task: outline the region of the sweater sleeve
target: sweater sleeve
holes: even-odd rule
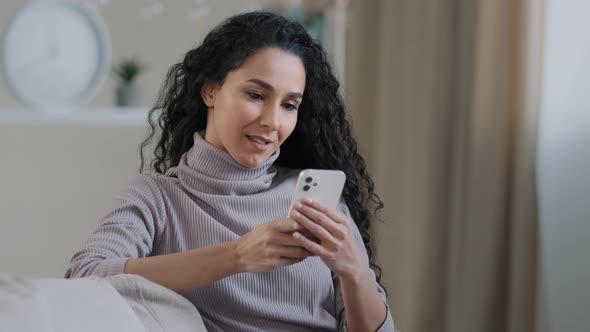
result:
[[[154,179],[149,175],[143,174],[130,183],[115,199],[112,210],[105,216],[80,250],[73,255],[65,275],[66,278],[77,278],[91,275],[102,276],[119,274],[123,273],[126,261],[131,258],[145,257],[149,255],[162,234],[165,223],[165,209],[160,189]]]
[[[380,297],[386,307],[386,314],[380,326],[375,332],[395,332],[394,323],[389,307],[386,302],[386,295],[384,290],[376,280],[376,276],[373,270],[369,266],[369,259],[363,243],[361,235],[357,226],[352,220],[347,206],[342,201],[338,206],[337,210],[348,216],[348,219],[351,224],[351,228],[358,248],[364,258],[366,265],[375,281],[375,286],[377,289]],[[334,272],[333,274],[333,279],[335,295],[335,302],[337,318],[339,322],[339,331],[348,331],[346,327],[346,318],[344,302],[340,285],[339,278]]]

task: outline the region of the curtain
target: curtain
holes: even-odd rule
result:
[[[537,216],[535,172],[536,138],[542,62],[543,2],[533,0],[366,0],[350,2],[347,40],[346,101],[355,132],[385,207],[377,216],[384,222],[376,222],[374,229],[378,262],[383,268],[383,281],[389,292],[389,302],[398,330],[405,331],[483,332],[487,331],[534,332],[537,241]]]

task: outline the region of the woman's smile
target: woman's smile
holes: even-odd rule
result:
[[[241,67],[229,73],[222,84],[210,83],[203,88],[202,97],[208,107],[208,114],[205,138],[209,143],[230,154],[237,162],[247,167],[255,167],[260,165],[276,152],[293,131],[297,122],[297,110],[301,102],[305,85],[306,76],[303,64],[297,56],[276,48],[264,48],[249,57]]]
[[[250,145],[261,151],[266,151],[272,147],[272,142],[268,142],[261,139],[255,136],[250,136],[246,135],[246,136],[249,141]]]

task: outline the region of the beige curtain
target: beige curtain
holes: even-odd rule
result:
[[[385,208],[380,216],[385,222],[376,226],[378,259],[384,271],[384,281],[390,293],[389,303],[398,328],[403,332],[499,332],[534,332],[537,220],[535,170],[535,154],[541,66],[543,2],[533,0],[356,0],[349,3],[351,17],[348,28],[346,86],[345,97],[362,150],[367,159]]]

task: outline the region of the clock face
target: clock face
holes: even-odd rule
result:
[[[56,110],[79,105],[91,98],[102,83],[110,65],[110,49],[107,35],[101,21],[81,4],[69,1],[44,1],[31,4],[19,13],[9,28],[4,41],[4,67],[10,86],[21,99],[34,107],[47,110],[51,109]]]

